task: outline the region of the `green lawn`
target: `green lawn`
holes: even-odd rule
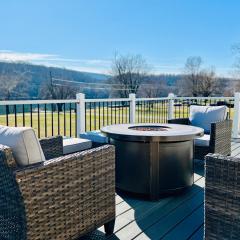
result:
[[[46,122],[45,119],[45,113],[42,111],[40,111],[39,116],[35,111],[32,115],[32,126],[36,131],[39,137],[43,137],[47,136],[58,135],[75,136],[76,132],[76,124],[75,113],[73,110],[71,113],[71,118],[70,116],[70,112],[66,110],[65,118],[63,112],[58,113],[56,112],[53,113],[49,112],[46,113]],[[87,110],[86,113],[86,131],[98,129],[105,125],[111,124],[124,123],[129,123],[129,108],[126,106],[123,107],[118,107],[114,108],[106,107],[96,107],[95,109]],[[136,105],[136,122],[157,122],[161,123],[166,122],[167,116],[167,104],[162,104],[154,103],[156,104],[142,105]],[[18,126],[31,126],[31,117],[30,113],[25,113],[25,125],[23,119],[23,114],[18,112],[17,117],[17,123],[15,123],[15,114],[8,114],[8,120],[9,126],[15,126],[15,124]],[[175,109],[174,116],[175,118],[184,117],[188,117],[188,106],[176,106]],[[6,125],[7,121],[6,119],[6,115],[0,115],[0,125]],[[230,116],[232,118],[233,114],[233,110],[232,108]]]

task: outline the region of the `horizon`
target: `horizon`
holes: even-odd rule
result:
[[[233,77],[235,57],[231,47],[240,42],[238,10],[240,6],[240,2],[232,1],[214,1],[200,0],[192,2],[188,0],[158,1],[153,0],[140,2],[136,0],[131,1],[111,2],[104,0],[100,2],[96,0],[88,1],[74,1],[70,2],[53,0],[49,2],[45,0],[39,2],[33,2],[26,0],[19,2],[15,0],[7,2],[0,2],[0,8],[6,10],[0,15],[2,34],[0,41],[0,61],[21,61],[33,64],[64,68],[78,71],[107,74],[111,69],[111,63],[114,53],[125,54],[141,54],[152,68],[152,74],[182,74],[186,59],[190,56],[201,56],[204,62],[204,68],[214,66],[218,76]],[[8,13],[11,8],[11,14]]]

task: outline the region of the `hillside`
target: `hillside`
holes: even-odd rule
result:
[[[41,89],[43,85],[50,81],[50,72],[53,79],[58,79],[77,82],[98,83],[109,82],[108,80],[110,76],[102,74],[83,72],[75,71],[63,68],[49,67],[24,63],[18,63],[0,62],[0,100],[9,99],[39,99],[42,97],[41,93]],[[180,92],[179,80],[183,79],[184,75],[159,74],[161,75],[151,75],[147,76],[143,83],[152,84],[152,87],[147,88],[141,87],[138,93],[138,96],[149,97],[155,97],[166,96],[170,91],[178,95],[185,95]],[[88,85],[88,88],[81,88],[82,84],[68,83],[55,80],[55,83],[66,84],[71,85],[75,92],[84,92],[87,98],[99,98],[116,97],[116,92],[111,92],[107,89],[99,88],[99,84],[96,89],[90,87],[93,85]],[[232,94],[236,82],[234,79],[224,78],[218,78],[217,81],[220,87],[218,92],[214,93],[217,95],[223,95],[228,96]]]
[[[39,98],[39,90],[44,83],[50,79],[50,71],[53,78],[64,79],[70,81],[89,82],[93,82],[106,81],[108,78],[108,76],[103,74],[92,73],[75,71],[61,68],[51,67],[42,66],[25,63],[20,63],[0,62],[0,99],[6,99],[6,95],[9,94],[11,99],[32,99]],[[91,98],[91,93],[94,97],[95,93],[87,91],[87,93]]]

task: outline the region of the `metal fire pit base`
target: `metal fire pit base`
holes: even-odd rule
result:
[[[175,193],[193,185],[193,140],[178,142],[140,142],[124,141],[110,138],[110,143],[115,145],[116,149],[116,186],[121,190],[150,198],[152,200],[157,200],[163,196]]]
[[[116,187],[122,190],[139,195],[143,195],[153,200],[156,200],[165,195],[175,193],[193,185],[193,160],[194,138],[203,136],[204,132],[203,129],[197,127],[173,124],[154,124],[140,123],[138,124],[122,124],[103,127],[101,130],[109,139],[111,143],[115,145],[116,149]]]

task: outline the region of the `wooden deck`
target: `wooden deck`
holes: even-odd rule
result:
[[[136,199],[121,195],[116,195],[116,215],[115,234],[109,237],[105,237],[103,227],[81,239],[82,240],[92,240],[101,239],[118,240],[116,239],[125,240],[129,240],[133,239],[142,240],[150,239],[179,240],[183,240],[187,239],[192,240],[203,240],[204,225],[204,211],[203,207],[204,191],[204,167],[202,161],[195,161],[194,186],[187,191],[177,196],[165,198],[157,202],[153,202]],[[240,140],[232,142],[232,156],[240,156]]]

